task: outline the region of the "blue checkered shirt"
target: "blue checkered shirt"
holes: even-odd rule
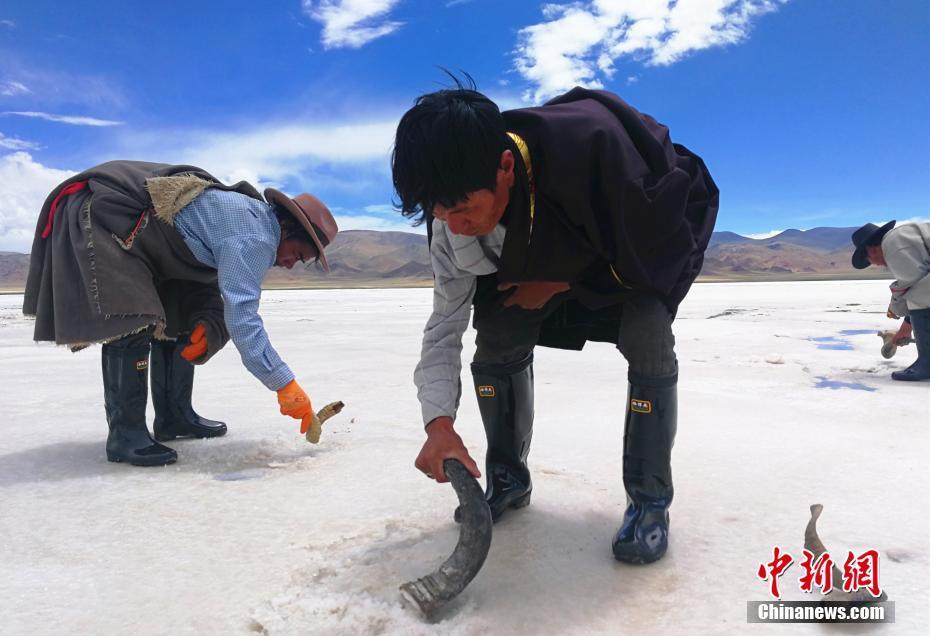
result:
[[[280,226],[272,207],[266,203],[239,193],[209,188],[179,211],[173,224],[197,259],[218,271],[218,285],[224,301],[225,320],[231,339],[240,353],[244,366],[269,389],[276,391],[294,379],[294,375],[272,347],[258,312],[261,293],[261,284],[267,272],[275,263],[280,236]]]

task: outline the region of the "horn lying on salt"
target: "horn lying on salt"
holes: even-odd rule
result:
[[[812,553],[815,561],[827,550],[820,538],[817,531],[817,522],[823,510],[823,506],[819,504],[810,505],[811,518],[806,525],[804,547]],[[884,590],[877,599],[866,589],[861,589],[851,592],[843,592],[841,585],[839,589],[835,589],[823,599],[832,602],[871,603],[888,601],[888,598]],[[837,566],[833,564],[833,582],[843,581],[843,575]]]

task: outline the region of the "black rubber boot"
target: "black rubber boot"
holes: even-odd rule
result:
[[[222,436],[228,431],[225,423],[201,417],[192,409],[192,393],[194,373],[194,366],[180,355],[183,345],[175,342],[152,340],[151,385],[155,416],[153,427],[154,436],[157,441],[167,441],[180,437],[206,438]]]
[[[930,309],[923,309],[919,310],[911,310],[910,315],[912,327],[918,353],[918,359],[906,369],[892,373],[892,379],[899,381],[915,381],[930,380]]]
[[[125,462],[139,466],[160,466],[173,463],[177,460],[177,452],[151,439],[146,424],[147,382],[149,355],[149,345],[123,348],[104,345],[102,349],[102,363],[105,404],[109,433],[106,446],[107,460],[114,462]]]
[[[488,365],[472,364],[472,372],[480,411],[488,442],[485,474],[487,483],[485,495],[495,522],[509,509],[517,509],[529,505],[532,489],[532,482],[526,461],[530,448],[533,427],[534,403],[532,353],[522,360],[508,365]]]
[[[628,563],[643,564],[658,560],[665,554],[668,545],[669,517],[668,509],[674,497],[670,461],[672,448],[677,427],[677,373],[663,378],[631,378],[625,421],[623,464],[623,478],[628,504],[622,525],[613,540],[613,552],[616,559]]]

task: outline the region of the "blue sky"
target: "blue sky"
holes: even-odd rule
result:
[[[930,218],[930,81],[930,11],[926,0],[588,0],[544,3],[520,0],[304,0],[133,3],[101,1],[84,3],[79,11],[63,11],[58,1],[14,0],[0,4],[0,250],[28,251],[40,204],[49,190],[67,175],[108,159],[125,158],[200,165],[223,179],[245,179],[291,192],[312,191],[332,206],[343,229],[410,229],[392,208],[389,156],[394,126],[416,96],[443,86],[441,67],[467,71],[505,109],[538,104],[576,84],[608,88],[670,127],[673,139],[702,155],[723,192],[717,229],[760,235],[779,229],[858,225],[871,220]]]

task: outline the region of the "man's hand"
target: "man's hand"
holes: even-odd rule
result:
[[[471,458],[460,437],[454,430],[451,417],[441,416],[431,421],[426,428],[428,439],[424,444],[415,462],[415,466],[428,477],[435,480],[439,483],[444,483],[449,481],[443,470],[443,462],[447,459],[453,458],[461,462],[472,475],[477,478],[481,476],[475,461]]]
[[[909,341],[912,335],[912,324],[906,321],[901,324],[901,325],[893,339],[894,343],[899,346],[904,346],[909,343]]]
[[[206,330],[203,323],[198,323],[189,338],[190,343],[182,349],[181,356],[187,361],[192,363],[203,355],[207,353],[208,347],[208,342],[206,336]]]
[[[277,397],[280,408],[280,414],[302,420],[301,425],[301,431],[305,433],[312,420],[313,414],[312,404],[309,397],[297,383],[294,379],[285,386],[277,390]]]
[[[570,290],[570,284],[563,282],[539,281],[531,281],[518,283],[502,283],[497,286],[498,291],[505,291],[512,288],[517,288],[510,296],[504,300],[503,304],[506,308],[514,305],[530,310],[542,309],[555,295]]]

